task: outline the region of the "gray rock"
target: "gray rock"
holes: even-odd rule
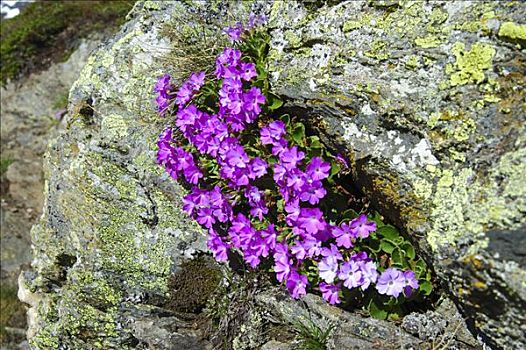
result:
[[[401,3],[387,8],[368,1],[349,1],[319,8],[314,14],[298,2],[275,2],[271,14],[272,37],[269,68],[274,88],[286,99],[285,107],[290,111],[304,116],[305,121],[314,125],[325,143],[349,156],[356,184],[388,219],[396,224],[415,242],[470,325],[487,343],[496,348],[513,349],[525,347],[525,315],[526,295],[524,261],[520,244],[526,217],[526,191],[522,183],[526,170],[524,88],[525,52],[520,43],[510,45],[505,39],[512,36],[508,27],[524,31],[522,14],[526,11],[524,2],[508,6],[500,2],[431,2]],[[514,22],[503,27],[503,22]]]
[[[271,289],[256,295],[256,299],[268,313],[267,317],[271,320],[276,318],[293,329],[300,324],[307,325],[313,325],[323,331],[330,327],[334,327],[329,336],[327,343],[328,349],[389,349],[394,343],[396,348],[418,348],[422,342],[418,339],[400,329],[393,323],[362,316],[344,311],[327,303],[318,296],[309,294],[298,301],[291,299],[283,290]]]

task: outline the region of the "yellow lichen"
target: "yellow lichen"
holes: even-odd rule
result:
[[[419,38],[415,39],[415,44],[423,48],[431,48],[439,46],[442,42],[442,40],[436,36],[432,35],[428,35],[428,36],[421,38]]]
[[[456,59],[454,66],[450,65],[446,68],[446,73],[451,73],[450,82],[452,86],[463,85],[470,83],[474,83],[478,84],[485,80],[485,76],[484,71],[492,67],[492,60],[496,52],[492,46],[481,43],[476,43],[471,46],[471,50],[465,52],[465,44],[461,42],[456,42],[453,46],[452,51]]]
[[[506,22],[501,25],[498,34],[499,37],[514,41],[526,41],[526,25],[522,25],[511,22]]]

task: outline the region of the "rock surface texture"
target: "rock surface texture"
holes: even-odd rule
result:
[[[25,339],[25,310],[21,302],[14,315],[6,306],[16,300],[17,280],[21,271],[29,267],[31,260],[31,242],[30,233],[31,227],[42,214],[44,177],[42,166],[42,157],[47,148],[48,141],[56,136],[62,125],[56,113],[66,107],[68,91],[72,83],[76,80],[90,53],[98,44],[97,37],[83,41],[66,62],[53,64],[48,70],[31,75],[20,81],[8,84],[1,90],[1,148],[2,162],[9,160],[13,162],[2,170],[0,192],[1,201],[0,214],[1,239],[0,252],[0,272],[2,315],[0,326],[0,348],[10,350],[18,339]],[[10,337],[3,337],[4,327]],[[13,301],[8,297],[12,294]]]
[[[525,101],[526,31],[524,22],[525,4],[520,2],[479,2],[331,1],[308,3],[289,1],[250,3],[154,2],[138,2],[120,33],[91,56],[70,92],[66,131],[50,145],[47,156],[44,214],[32,231],[33,268],[21,275],[19,297],[30,305],[28,336],[33,349],[208,349],[212,345],[185,321],[159,307],[166,296],[168,277],[178,270],[184,260],[206,249],[204,234],[181,210],[182,189],[155,164],[155,139],[166,123],[154,113],[152,87],[158,75],[169,71],[177,80],[186,78],[164,62],[174,46],[164,34],[164,25],[176,26],[181,36],[199,43],[201,30],[219,37],[226,18],[244,19],[252,9],[268,14],[271,38],[268,67],[274,90],[285,99],[285,109],[300,116],[331,147],[348,155],[357,185],[379,211],[402,229],[416,244],[439,278],[443,291],[459,307],[471,330],[495,350],[525,348],[526,275],[524,265],[526,193],[523,184],[526,172]],[[305,309],[317,319],[338,323],[328,344],[332,348],[386,349],[382,342],[393,345],[395,338],[412,348],[429,348],[419,337],[436,339],[450,328],[438,311],[409,317],[401,329],[388,322],[361,319],[335,308],[319,305],[317,297],[309,295],[304,302],[284,301],[271,292],[254,297],[261,315],[252,317],[253,324],[260,322],[288,324]],[[477,347],[475,339],[461,340],[444,342],[457,348]],[[237,349],[259,348],[264,338],[235,344]],[[290,348],[277,338],[263,346],[267,349]]]

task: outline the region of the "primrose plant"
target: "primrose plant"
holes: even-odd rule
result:
[[[226,262],[235,254],[240,254],[251,268],[270,267],[278,281],[284,284],[294,299],[306,294],[307,290],[319,291],[327,302],[338,305],[346,297],[363,298],[370,310],[379,310],[386,306],[397,305],[420,289],[425,294],[430,293],[429,274],[421,260],[417,260],[411,245],[391,226],[382,224],[379,215],[369,217],[364,213],[358,214],[350,209],[336,214],[329,198],[338,192],[337,176],[349,166],[343,155],[333,155],[322,144],[317,136],[306,136],[304,125],[287,115],[277,114],[283,102],[270,91],[265,64],[268,36],[262,27],[265,17],[251,15],[248,26],[239,23],[224,30],[232,42],[232,47],[226,47],[217,57],[214,72],[194,72],[177,90],[168,74],[160,77],[155,86],[158,110],[161,116],[175,116],[173,124],[162,132],[158,140],[157,162],[164,167],[171,177],[187,185],[189,192],[183,199],[183,210],[208,231],[208,247],[217,261]]]

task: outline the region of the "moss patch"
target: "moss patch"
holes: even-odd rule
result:
[[[23,74],[44,69],[52,62],[60,61],[66,59],[79,38],[85,37],[92,32],[114,28],[123,23],[127,14],[135,2],[131,0],[124,1],[71,1],[35,2],[25,7],[19,15],[12,19],[1,20],[1,38],[0,51],[2,59],[1,72],[2,85],[6,83],[8,79],[13,79]]]
[[[219,269],[209,257],[205,256],[200,257],[183,263],[180,270],[171,277],[168,283],[170,298],[167,305],[169,308],[179,312],[187,312],[198,313],[205,307],[210,297],[219,285],[222,276]]]

